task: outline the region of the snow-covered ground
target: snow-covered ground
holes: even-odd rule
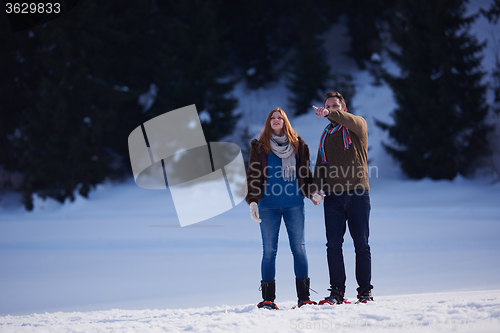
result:
[[[500,183],[493,184],[487,179],[468,180],[459,177],[453,181],[407,181],[381,147],[381,141],[388,141],[387,135],[374,125],[375,119],[390,121],[389,115],[395,106],[390,90],[385,86],[373,87],[368,73],[356,70],[349,60],[339,56],[342,49],[330,59],[336,71],[353,73],[357,96],[347,104],[367,120],[369,128],[371,171],[371,244],[375,303],[291,309],[296,299],[292,260],[285,232],[281,232],[277,263],[277,303],[281,311],[258,310],[255,305],[259,300],[261,245],[259,225],[250,218],[248,206],[244,203],[211,219],[181,229],[169,191],[145,190],[136,186],[132,179],[123,183],[106,183],[98,186],[87,199],[77,196],[76,202],[60,204],[50,199],[44,201],[36,196],[34,212],[25,212],[14,193],[0,194],[0,332],[80,332],[125,331],[274,332],[324,330],[336,331],[413,330],[476,332],[500,332],[500,318]],[[287,91],[282,81],[257,91],[248,91],[240,84],[234,92],[240,101],[238,111],[243,114],[239,130],[226,140],[239,143],[241,128],[248,126],[253,136],[258,133],[267,114],[274,106],[287,106]],[[309,264],[313,300],[320,300],[328,294],[328,278],[322,208],[306,201],[306,244]],[[293,126],[308,144],[313,162],[324,121],[309,114],[291,118]],[[347,233],[344,247],[347,277],[346,297],[355,300],[354,251],[352,241]],[[332,35],[343,36],[337,30],[343,26],[335,26]],[[482,21],[483,29],[492,29]]]
[[[0,225],[0,259],[2,266],[0,273],[0,314],[26,314],[34,312],[103,310],[117,307],[128,309],[155,308],[181,308],[227,304],[232,306],[259,301],[260,262],[261,248],[259,227],[249,216],[248,206],[244,203],[225,213],[206,221],[183,228],[179,226],[171,198],[167,191],[143,190],[131,181],[125,184],[103,184],[86,199],[78,197],[76,202],[62,205],[50,200],[37,202],[35,212],[28,213],[18,206],[2,207],[2,221]],[[411,181],[372,178],[371,244],[373,255],[373,273],[374,295],[384,295],[500,289],[500,267],[496,264],[500,253],[500,184],[493,185],[483,180],[463,180],[434,182],[429,180]],[[322,208],[306,201],[306,238],[312,288],[318,291],[317,300],[325,296],[328,285]],[[278,254],[277,277],[278,301],[295,300],[292,260],[284,233]],[[355,297],[354,259],[352,242],[347,235],[345,249],[348,276],[347,297]]]
[[[500,328],[500,291],[491,291],[426,294],[378,297],[377,302],[357,305],[349,304],[338,306],[307,306],[292,310],[293,302],[286,302],[279,304],[282,308],[278,311],[257,309],[254,304],[183,309],[145,310],[116,310],[85,312],[63,312],[2,317],[0,323],[0,331],[5,332],[159,332],[179,332],[183,331],[202,332],[303,332],[320,331],[353,332],[389,331],[396,332],[416,331],[434,332],[498,332]]]

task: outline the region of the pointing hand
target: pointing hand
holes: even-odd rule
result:
[[[319,107],[319,108],[313,105],[312,107],[316,110],[315,116],[316,115],[318,117],[323,117],[327,116],[330,112],[326,109],[323,107]]]

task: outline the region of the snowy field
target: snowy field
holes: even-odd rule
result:
[[[280,304],[283,308],[278,311],[257,309],[254,304],[237,306],[222,306],[185,309],[145,310],[110,310],[106,311],[34,314],[25,316],[8,316],[1,318],[0,332],[172,332],[190,331],[195,332],[309,332],[313,331],[356,332],[386,331],[397,332],[498,332],[500,328],[500,291],[472,292],[409,295],[404,298],[393,296],[379,297],[376,302],[360,305],[322,306],[306,306],[299,309],[292,309],[292,301]]]
[[[324,330],[355,331],[378,329],[398,329],[397,325],[407,325],[407,329],[440,331],[489,332],[500,332],[500,268],[497,261],[500,256],[500,184],[493,185],[484,180],[457,179],[453,182],[413,181],[380,178],[372,180],[371,242],[373,261],[374,302],[369,304],[291,309],[296,299],[292,260],[285,234],[281,234],[277,263],[277,304],[283,311],[258,310],[254,305],[261,299],[259,290],[261,246],[258,224],[250,219],[248,206],[244,203],[225,213],[204,222],[181,228],[176,217],[172,201],[167,191],[142,190],[132,182],[102,185],[86,199],[78,197],[75,203],[61,205],[51,200],[37,201],[35,212],[27,213],[9,196],[3,196],[0,227],[0,332],[57,332],[142,331],[253,332],[260,329],[269,332]],[[311,297],[317,301],[328,295],[328,279],[322,209],[306,202],[306,242],[312,288],[319,293]],[[354,257],[352,242],[347,235],[345,246],[347,281],[346,297],[355,300]]]
[[[352,73],[356,87],[356,99],[347,103],[356,113],[365,117],[369,127],[371,174],[371,245],[375,302],[360,305],[314,306],[292,309],[296,299],[292,259],[285,232],[281,232],[277,262],[277,303],[281,311],[258,310],[255,306],[260,300],[260,263],[262,252],[259,225],[250,218],[248,206],[244,203],[211,219],[181,229],[169,191],[139,189],[131,179],[123,183],[104,183],[91,192],[88,199],[77,196],[76,201],[62,204],[50,199],[44,201],[35,196],[35,211],[25,212],[14,193],[0,193],[0,332],[132,332],[147,331],[240,332],[383,331],[500,332],[500,184],[484,178],[470,180],[459,177],[452,181],[406,180],[379,144],[388,137],[374,125],[375,119],[390,121],[389,113],[396,107],[390,91],[386,86],[372,87],[369,73],[356,70],[353,63],[341,55],[342,49],[328,51],[333,70]],[[328,284],[323,209],[306,201],[306,247],[308,255],[313,300],[319,301],[328,295]],[[258,133],[267,114],[274,106],[287,106],[287,93],[283,81],[256,91],[248,91],[240,84],[234,92],[240,101],[237,111],[243,114],[239,129],[227,140],[240,144],[238,134],[247,125],[254,136]],[[321,130],[325,127],[324,119],[318,119],[311,114],[291,119],[293,126],[308,144],[314,162]],[[344,248],[347,278],[346,298],[355,301],[357,287],[354,275],[354,247],[347,233]],[[478,34],[491,39],[491,26],[481,20],[476,26]],[[342,25],[336,25],[330,36],[344,36]],[[487,69],[492,62],[489,49],[485,62]]]

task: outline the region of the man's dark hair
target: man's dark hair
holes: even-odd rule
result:
[[[340,103],[344,106],[343,107],[342,109],[346,107],[346,103],[342,95],[338,92],[329,92],[325,94],[324,106],[325,106],[327,99],[334,97],[340,98],[339,99]]]

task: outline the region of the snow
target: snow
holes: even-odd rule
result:
[[[211,117],[208,111],[204,110],[203,109],[200,113],[199,111],[199,118],[202,123],[210,123],[211,121]]]
[[[157,94],[159,90],[159,88],[156,84],[152,83],[151,83],[148,91],[142,94],[138,97],[138,104],[143,107],[142,112],[144,113],[148,111],[152,106],[154,103],[156,99]]]
[[[296,332],[323,331],[350,332],[361,331],[424,331],[497,332],[500,327],[500,291],[494,291],[428,294],[379,297],[376,303],[358,304],[349,304],[338,306],[309,306],[293,309],[293,302],[280,303],[281,308],[277,311],[257,309],[254,304],[183,309],[145,310],[120,310],[116,309],[104,311],[35,314],[22,316],[7,316],[0,319],[0,331],[5,332],[38,332],[42,331],[59,332],[178,332],[182,331],[203,332]]]
[[[251,67],[247,69],[246,73],[248,76],[252,76],[256,73],[256,69],[255,67]]]
[[[381,62],[382,60],[381,56],[377,53],[372,53],[371,57],[370,58],[371,61],[374,62]]]
[[[357,70],[351,60],[340,56],[340,49],[328,59],[338,69],[353,74],[357,96],[347,104],[368,122],[371,168],[371,246],[375,302],[360,305],[314,306],[292,309],[296,300],[292,258],[284,230],[280,236],[276,278],[278,311],[259,310],[254,305],[260,301],[260,264],[262,249],[259,226],[250,217],[248,205],[242,203],[222,214],[205,221],[181,228],[169,190],[146,190],[137,186],[132,178],[122,183],[106,182],[90,192],[88,200],[76,194],[75,201],[62,203],[34,196],[34,210],[28,213],[20,206],[14,193],[0,193],[0,332],[118,332],[139,331],[250,332],[369,331],[373,330],[463,332],[500,332],[500,206],[500,183],[492,184],[487,178],[465,179],[459,177],[453,181],[405,180],[394,161],[383,150],[380,142],[388,142],[387,134],[375,126],[375,120],[391,123],[390,113],[396,106],[390,90],[385,86],[371,86],[372,79],[367,72]],[[221,141],[237,142],[243,148],[239,133],[246,126],[255,137],[261,129],[263,121],[272,108],[280,106],[287,110],[287,93],[285,83],[281,81],[255,91],[249,91],[240,83],[234,93],[240,101],[237,111],[242,117],[235,134]],[[306,201],[306,247],[308,255],[313,299],[317,301],[328,295],[328,275],[326,259],[323,209]],[[291,123],[309,146],[313,162],[324,122],[311,113],[297,117],[290,116]],[[354,252],[352,241],[347,234],[344,249],[347,277],[346,297],[355,301]],[[345,28],[338,26],[331,28],[335,36]],[[381,54],[385,66],[394,66]]]

